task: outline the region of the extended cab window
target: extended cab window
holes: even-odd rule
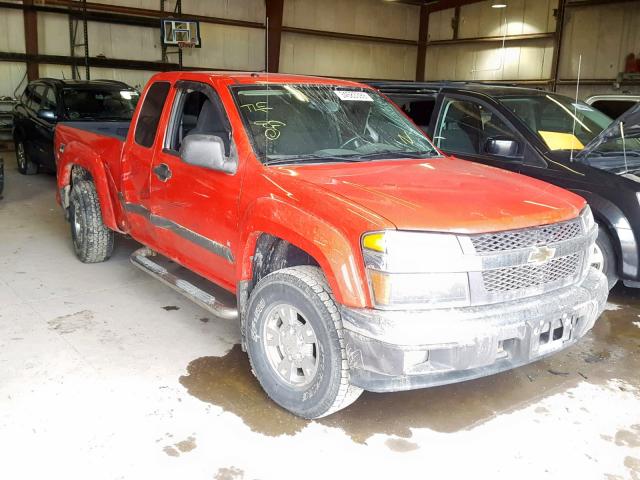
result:
[[[138,118],[135,133],[135,142],[140,145],[148,148],[152,146],[155,138],[160,118],[170,87],[169,82],[155,82],[149,89],[146,96]]]
[[[224,141],[226,154],[230,154],[230,125],[222,104],[214,90],[208,85],[196,82],[178,82],[178,92],[175,98],[167,134],[165,148],[174,152],[179,152],[183,141],[188,135],[202,134],[220,137]]]
[[[513,130],[493,111],[476,102],[471,101],[447,98],[443,104],[434,139],[437,146],[446,151],[457,153],[477,155],[485,153],[487,141],[506,139],[515,140],[516,136]]]

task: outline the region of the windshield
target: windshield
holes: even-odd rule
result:
[[[380,95],[369,89],[348,88],[329,85],[262,85],[233,88],[234,97],[257,154],[264,164],[287,163],[309,161],[313,162],[332,161],[358,161],[389,158],[422,158],[438,156],[437,152],[423,133],[394,106]]]
[[[498,100],[516,114],[533,132],[541,137],[550,150],[580,150],[612,122],[611,118],[586,104],[582,102],[576,102],[568,97],[552,94],[544,95],[516,96],[504,96]]]
[[[75,87],[63,89],[63,106],[67,117],[71,120],[93,119],[98,120],[130,120],[132,116],[139,98],[139,93],[132,89],[121,89],[79,88]]]

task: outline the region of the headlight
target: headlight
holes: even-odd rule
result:
[[[414,307],[419,308],[465,306],[470,305],[470,297],[468,276],[466,272],[468,265],[463,265],[463,252],[457,238],[453,235],[433,233],[392,231],[368,233],[362,237],[363,254],[375,307],[386,309]]]
[[[585,232],[590,232],[594,228],[595,224],[594,218],[591,210],[589,204],[581,211],[580,218]]]

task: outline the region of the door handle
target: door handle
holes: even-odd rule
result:
[[[164,163],[161,163],[153,168],[153,171],[160,181],[165,182],[172,177],[172,173],[168,165]]]

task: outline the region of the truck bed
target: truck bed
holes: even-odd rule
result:
[[[75,121],[73,122],[60,122],[59,125],[65,125],[77,129],[102,135],[116,138],[121,141],[125,141],[131,123],[127,121],[105,121],[101,122],[91,121]]]
[[[61,122],[57,124],[55,134],[55,145],[65,147],[65,151],[72,151],[74,156],[87,159],[98,157],[104,166],[109,185],[115,188],[109,193],[115,195],[121,172],[121,157],[131,122],[116,122],[112,121],[98,122],[90,122]]]

